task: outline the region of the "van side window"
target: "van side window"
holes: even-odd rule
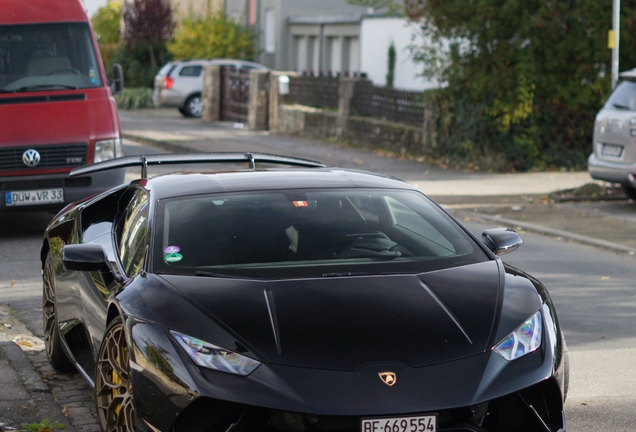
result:
[[[202,70],[202,66],[187,66],[182,68],[179,74],[181,76],[186,76],[197,77],[201,75]]]

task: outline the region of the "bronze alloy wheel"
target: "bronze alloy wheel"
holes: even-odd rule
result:
[[[51,253],[49,252],[45,261],[43,272],[43,321],[45,340],[45,348],[48,359],[51,365],[56,369],[60,371],[68,371],[73,369],[73,365],[63,351],[58,326],[57,314],[55,296],[55,284],[53,264]]]
[[[134,409],[132,395],[132,384],[130,378],[129,351],[126,339],[124,325],[121,317],[117,317],[109,324],[100,349],[97,365],[97,373],[95,386],[96,402],[100,426],[104,432],[135,432],[134,419]]]

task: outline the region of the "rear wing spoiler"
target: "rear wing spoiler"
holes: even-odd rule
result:
[[[327,166],[319,162],[304,159],[261,153],[217,152],[213,153],[171,153],[148,155],[122,157],[76,168],[71,171],[69,176],[73,177],[112,169],[139,166],[141,167],[141,178],[147,178],[147,166],[152,165],[186,164],[193,163],[248,163],[250,169],[256,169],[256,163],[269,163],[292,166],[321,168]]]

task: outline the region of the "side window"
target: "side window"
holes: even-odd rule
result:
[[[148,199],[145,192],[139,191],[130,202],[126,210],[123,222],[122,233],[119,244],[119,253],[122,264],[127,275],[131,276],[140,271],[143,266],[143,262],[145,250],[148,243]]]
[[[179,73],[180,76],[182,76],[197,77],[201,75],[202,70],[202,66],[185,66],[187,67],[183,67]]]

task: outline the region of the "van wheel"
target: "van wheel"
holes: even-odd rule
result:
[[[627,196],[628,198],[636,200],[636,188],[635,188],[629,184],[625,183],[621,184],[621,185],[624,192]]]
[[[194,117],[196,118],[201,117],[202,111],[202,101],[200,95],[193,95],[187,99],[185,104],[183,108],[187,117]]]

